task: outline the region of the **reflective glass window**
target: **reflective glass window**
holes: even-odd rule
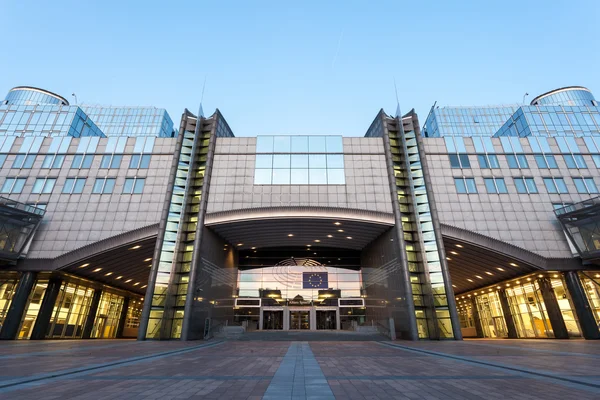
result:
[[[339,154],[329,154],[326,156],[327,160],[327,168],[330,169],[337,169],[344,168],[344,166],[343,155]]]
[[[345,184],[345,178],[344,169],[331,169],[331,168],[327,170],[327,174],[328,184]]]
[[[294,153],[308,153],[309,151],[308,136],[292,136],[291,139],[291,152]]]
[[[114,187],[116,179],[114,178],[96,178],[92,191],[92,193],[97,194],[109,194],[113,192]]]
[[[314,153],[326,153],[326,138],[323,136],[309,136],[309,152]]]
[[[274,143],[273,152],[276,153],[290,153],[291,151],[291,143],[290,136],[275,136],[274,139]]]
[[[272,169],[255,169],[255,175],[254,184],[259,185],[263,185],[265,184],[270,185],[272,181]]]
[[[2,168],[7,157],[7,154],[0,154],[0,168]]]
[[[63,187],[62,193],[71,194],[71,193],[75,194],[79,194],[82,193],[85,185],[86,178],[67,178]]]
[[[480,168],[499,168],[499,164],[497,156],[492,154],[480,154],[479,156],[478,154],[478,159]]]
[[[600,168],[600,154],[593,154],[592,157],[594,163],[596,167],[596,168]]]
[[[18,154],[15,159],[13,163],[12,168],[16,168],[31,169],[35,161],[36,155],[31,154],[27,155],[22,154]]]
[[[14,193],[16,194],[21,193],[26,181],[26,178],[6,178],[4,183],[1,189],[0,190],[1,193],[7,194]]]
[[[127,194],[141,194],[143,191],[145,180],[144,178],[126,178],[124,184],[122,193]]]
[[[558,168],[555,158],[553,155],[545,154],[536,154],[538,155],[534,155],[538,168]]]
[[[309,167],[309,155],[307,154],[292,154],[291,157],[291,168],[293,169],[297,168],[308,169]]]
[[[473,193],[477,193],[476,185],[475,182],[474,178],[454,178],[457,193],[467,193],[471,194]]]
[[[543,178],[548,193],[554,193],[554,194],[558,193],[562,194],[564,193],[568,193],[568,191],[565,183],[563,178]]]
[[[257,139],[256,152],[259,153],[273,153],[273,136],[258,136]]]
[[[516,177],[513,179],[518,193],[538,193],[537,186],[536,186],[534,178]]]
[[[573,178],[574,183],[576,187],[578,193],[583,193],[594,194],[598,193],[598,189],[595,183],[593,178]]]
[[[316,154],[313,154],[309,155],[309,168],[313,169],[316,168],[326,168],[327,166],[327,162],[326,155]]]
[[[37,178],[34,183],[32,190],[32,193],[37,194],[47,194],[51,193],[53,189],[56,182],[56,178]]]
[[[458,154],[449,154],[449,157],[451,168],[461,168],[460,160],[459,159]]]
[[[329,153],[343,153],[343,141],[342,137],[336,136],[327,136],[326,139],[326,151]]]
[[[291,178],[290,183],[293,184],[309,184],[309,172],[308,168],[304,169],[291,169]]]
[[[269,154],[258,154],[260,155],[256,155],[255,169],[256,168],[272,168],[273,166],[273,155]]]
[[[273,168],[276,169],[289,169],[290,167],[290,154],[276,154],[274,155],[273,156]]]
[[[285,169],[281,168],[279,169],[275,168],[273,169],[272,184],[275,184],[273,185],[279,184],[286,185],[290,184],[290,170],[289,168]]]
[[[309,184],[313,185],[316,184],[327,184],[327,171],[325,168],[321,169],[315,169],[311,168],[309,171]]]
[[[508,192],[503,178],[484,178],[484,182],[488,193],[500,193],[498,194],[506,193]]]

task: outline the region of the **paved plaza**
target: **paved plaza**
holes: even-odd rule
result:
[[[600,399],[600,342],[578,340],[466,340],[462,342],[348,341],[303,341],[299,335],[295,341],[280,340],[184,342],[145,342],[108,340],[0,342],[0,399],[295,399],[561,399]]]

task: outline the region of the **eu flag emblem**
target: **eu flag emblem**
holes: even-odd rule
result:
[[[303,289],[312,289],[317,288],[321,289],[324,288],[328,288],[328,272],[303,272]]]

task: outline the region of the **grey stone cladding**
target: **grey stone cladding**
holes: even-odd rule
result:
[[[587,169],[568,169],[553,138],[547,138],[559,168],[538,168],[534,155],[527,139],[521,138],[520,142],[528,162],[529,168],[519,169],[510,169],[499,138],[492,138],[495,152],[501,168],[480,168],[477,155],[471,138],[464,139],[471,168],[451,168],[447,149],[443,138],[422,138],[433,189],[433,196],[441,223],[476,232],[517,246],[546,257],[560,258],[572,256],[567,240],[555,216],[553,203],[574,203],[598,196],[598,194],[581,194],[577,192],[572,177],[592,177],[600,187],[600,173],[590,154],[582,154],[587,165]],[[560,177],[564,179],[569,193],[563,194],[549,194],[543,181],[543,177]],[[508,190],[507,194],[488,194],[483,179],[488,177],[504,178]],[[474,178],[477,188],[477,194],[458,194],[454,181],[455,177]],[[518,193],[513,179],[519,177],[534,178],[538,193],[532,194]],[[575,138],[580,149],[586,149],[582,138]]]
[[[294,206],[313,206],[355,209],[392,213],[391,198],[382,138],[343,138],[345,185],[254,185],[254,176],[256,153],[256,138],[241,138],[217,138],[216,148],[210,186],[207,213],[252,208]]]
[[[27,258],[53,258],[81,247],[122,233],[155,224],[160,222],[176,142],[176,138],[156,138],[152,152],[150,163],[148,169],[130,169],[129,165],[134,149],[135,138],[128,138],[119,168],[101,170],[100,166],[105,147],[109,138],[100,138],[91,167],[87,169],[72,169],[71,165],[80,139],[73,137],[61,169],[40,168],[52,139],[46,137],[31,169],[17,169],[11,167],[24,138],[17,138],[0,171],[0,186],[9,177],[28,178],[21,193],[0,194],[5,197],[29,204],[46,204],[46,213],[27,254]],[[92,194],[92,189],[96,178],[108,177],[117,179],[112,194]],[[62,194],[65,178],[87,178],[82,194]],[[122,194],[125,179],[134,177],[146,178],[142,194]],[[36,178],[56,178],[56,184],[50,194],[33,194],[32,189]]]

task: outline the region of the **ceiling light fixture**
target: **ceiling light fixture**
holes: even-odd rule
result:
[[[135,250],[141,248],[141,245],[136,245],[130,248],[128,249],[131,250]]]
[[[327,235],[328,238],[332,238],[334,236],[330,235]]]
[[[336,230],[341,233],[342,232],[344,232],[344,230],[340,229]]]
[[[142,289],[147,287],[147,285],[146,285],[145,285],[140,288]]]
[[[334,225],[338,226],[342,224],[340,222],[336,222],[335,221]]]
[[[252,250],[255,250],[257,248],[255,247],[251,247]]]
[[[308,247],[309,247],[313,246],[310,244],[305,245]]]
[[[450,251],[451,254],[456,255],[460,255],[458,253],[454,251]]]
[[[148,258],[144,260],[144,262],[148,262],[152,261],[152,258]]]
[[[492,276],[493,276],[493,273],[486,271],[485,270],[485,274]]]
[[[352,237],[350,236],[345,237],[348,239],[352,239]]]
[[[105,276],[109,276],[113,274],[113,272],[109,272],[105,274]]]
[[[118,280],[122,279],[123,276],[120,276],[116,277],[116,280]]]
[[[479,275],[475,275],[475,277],[479,279],[483,279],[483,277]]]
[[[512,267],[517,267],[519,266],[515,263],[511,263],[508,265],[514,266]]]
[[[313,241],[319,243],[320,241],[321,240],[317,239]]]
[[[92,271],[93,272],[98,272],[102,270],[102,268],[97,268]]]
[[[140,284],[140,282],[136,282],[136,283],[132,285],[135,286],[136,286]]]
[[[454,245],[459,248],[463,248],[463,246],[459,244]]]
[[[496,269],[503,272],[506,271],[502,268],[498,267]]]
[[[452,259],[450,257],[446,257],[446,260],[451,261]]]
[[[466,280],[470,282],[472,282],[474,281],[468,278]]]
[[[82,264],[81,266],[78,267],[80,268],[84,268],[90,265],[89,263],[84,263],[86,264]]]
[[[238,247],[243,245],[243,243],[238,243],[237,245]]]
[[[286,236],[291,237],[295,236],[293,235],[295,234],[291,234],[291,233]]]
[[[128,283],[132,281],[134,279],[129,279],[124,282],[127,283]]]

